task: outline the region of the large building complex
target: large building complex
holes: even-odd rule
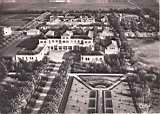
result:
[[[38,61],[42,61],[43,57],[44,59],[45,54],[47,54],[48,50],[47,51],[47,46],[42,46],[38,45],[36,49],[32,50],[22,49],[19,51],[18,52],[16,56],[16,60],[18,63],[21,59],[22,60],[29,62]]]
[[[67,31],[60,36],[58,36],[53,32],[55,31],[48,31],[46,34],[45,38],[44,39],[40,39],[39,42],[40,45],[43,46],[47,45],[47,46],[49,50],[49,51],[56,50],[72,50],[77,47],[79,48],[80,47],[90,47],[92,49],[94,48],[93,41],[93,32],[91,31],[89,31],[87,35],[77,35],[72,33],[74,32],[70,31]]]

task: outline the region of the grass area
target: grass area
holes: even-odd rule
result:
[[[32,50],[36,48],[38,44],[38,39],[36,38],[28,38],[30,39],[26,39],[16,46],[18,47],[25,48],[29,50]]]
[[[151,42],[147,42],[142,40],[135,39],[137,40],[130,40],[129,42],[134,51],[135,51],[135,55],[137,59],[141,62],[151,66],[155,66],[159,68],[160,68],[160,49],[159,51],[160,47],[160,41]]]

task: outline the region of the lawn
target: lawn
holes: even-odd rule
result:
[[[25,48],[29,50],[32,50],[36,48],[38,44],[38,39],[36,38],[28,38],[30,39],[26,39],[16,46],[18,47]]]
[[[159,68],[160,68],[160,41],[151,42],[147,42],[142,40],[135,39],[137,40],[129,40],[129,42],[131,46],[135,52],[135,55],[137,59],[141,62],[150,66],[155,66]]]

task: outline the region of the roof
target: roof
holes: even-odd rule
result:
[[[46,36],[54,36],[54,31],[49,30],[46,34]]]
[[[73,39],[79,39],[90,40],[91,38],[86,35],[74,35],[70,38]]]
[[[39,32],[41,30],[37,29],[30,29],[26,32]]]
[[[61,39],[61,36],[48,36],[45,38],[50,39]]]
[[[17,55],[34,55],[40,53],[43,49],[45,47],[37,46],[38,47],[33,50],[28,50],[24,48],[22,48],[19,52],[18,50]]]
[[[99,44],[100,45],[105,48],[109,46],[111,43],[112,45],[112,40],[108,38],[107,38],[104,40],[100,39]]]
[[[101,52],[97,51],[92,51],[88,52],[86,51],[87,52],[82,52],[82,56],[99,56],[103,55]]]

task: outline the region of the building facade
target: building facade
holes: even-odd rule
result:
[[[89,52],[91,53],[86,53],[81,55],[81,62],[86,63],[104,63],[104,55],[100,52]]]
[[[12,31],[11,27],[4,27],[3,30],[3,34],[4,36],[8,36],[12,35]]]
[[[92,49],[93,51],[94,47],[93,38],[91,34],[93,33],[89,32],[88,35],[74,35],[72,31],[66,31],[63,35],[59,36],[53,36],[53,33],[51,33],[52,35],[52,37],[48,37],[45,39],[39,39],[39,45],[41,46],[45,46],[45,45],[47,46],[49,51],[62,50],[67,50],[65,51],[74,50],[75,47],[88,47]]]
[[[38,61],[42,61],[46,53],[47,54],[48,53],[48,49],[47,46],[43,46],[43,47],[39,45],[38,45],[36,49],[32,50],[29,50],[23,49],[18,52],[17,51],[16,58],[16,62],[20,62],[18,61],[23,60],[29,62],[33,62],[37,60]]]
[[[117,41],[112,40],[112,43],[110,45],[105,48],[105,54],[117,54],[121,51],[120,50],[118,46]]]

